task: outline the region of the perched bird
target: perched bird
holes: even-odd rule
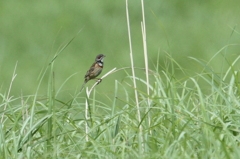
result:
[[[100,79],[96,78],[102,71],[103,67],[103,60],[105,56],[106,55],[100,54],[98,56],[97,54],[95,61],[87,72],[84,78],[85,78],[85,80],[80,91],[81,92],[84,87],[84,86],[89,80],[94,79],[98,79],[98,80]]]

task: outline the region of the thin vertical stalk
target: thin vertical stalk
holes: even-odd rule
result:
[[[91,111],[89,101],[90,95],[92,91],[95,87],[98,83],[99,85],[99,79],[90,89],[88,92],[88,87],[86,87],[86,94],[87,96],[85,100],[85,121],[86,119],[85,125],[86,141],[87,143],[89,140],[89,135],[88,137],[89,130],[88,123],[90,119],[91,121]],[[112,73],[117,69],[115,68],[113,69],[101,77],[100,79],[104,79],[107,76]]]
[[[56,109],[55,100],[56,96],[55,89],[55,75],[53,70],[52,75],[52,104],[51,102],[52,106],[51,105],[52,109],[52,128],[53,144],[53,151],[54,149],[53,154],[54,158],[57,158],[57,154],[58,148],[57,150],[57,146],[56,142],[57,144],[56,129],[57,129],[56,126]]]
[[[126,15],[127,19],[128,35],[129,39],[130,55],[131,67],[133,79],[133,82],[134,88],[137,88],[135,75],[134,66],[133,58],[132,49],[131,35],[130,28],[129,14],[128,9],[128,0],[126,0]],[[137,110],[137,115],[139,123],[141,122],[141,117],[139,104],[138,97],[138,93],[136,89],[134,89],[135,98]],[[139,127],[139,133],[140,131],[139,135],[141,136],[139,136],[141,140],[141,145],[140,143],[141,147],[142,145],[141,150],[144,150],[143,144],[143,140],[142,131],[143,129],[141,124]],[[143,152],[145,151],[140,151]]]
[[[48,115],[52,115],[54,107],[55,101],[54,103],[55,98],[54,93],[54,79],[53,66],[54,62],[52,62],[50,66],[50,73],[48,85],[48,104],[49,102],[48,109]],[[53,115],[52,117],[48,119],[47,130],[48,128],[47,134],[48,138],[47,143],[47,150],[48,152],[52,152],[53,149],[52,144],[53,146],[51,138],[53,137]]]
[[[87,97],[85,101],[85,121],[86,119],[85,125],[85,129],[86,139],[85,137],[86,141],[87,143],[89,141],[88,132],[89,132],[88,127],[89,115],[88,117],[89,109],[89,103],[88,98],[89,100],[90,94],[88,92],[88,87],[86,88],[87,96]]]
[[[5,111],[10,100],[11,99],[10,94],[12,88],[13,82],[17,75],[16,73],[17,63],[16,63],[13,74],[10,84],[8,92],[6,99],[7,100],[5,105],[4,106],[3,113]],[[3,123],[5,113],[2,114],[1,123]]]
[[[148,60],[147,45],[146,32],[145,19],[144,4],[144,0],[141,0],[142,10],[142,19],[141,26],[142,30],[143,46],[144,52],[145,68],[146,75],[147,91],[147,96],[148,94],[147,101],[148,109],[146,109],[145,113],[149,112],[150,106],[150,101],[149,94],[150,96],[149,81],[149,74],[148,69],[149,71],[148,64]],[[149,114],[148,116],[148,123],[150,127],[151,123],[151,122]],[[150,129],[150,133],[151,135],[151,131]]]

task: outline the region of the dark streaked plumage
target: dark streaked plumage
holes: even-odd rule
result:
[[[95,61],[87,72],[84,78],[85,78],[85,80],[80,91],[83,91],[81,90],[85,87],[84,86],[88,81],[92,79],[96,79],[97,76],[100,75],[101,71],[102,73],[103,65],[103,60],[105,56],[106,55],[100,54],[96,56]]]

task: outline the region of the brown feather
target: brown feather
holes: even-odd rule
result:
[[[94,79],[102,72],[103,66],[103,59],[105,56],[101,54],[97,56],[95,60],[95,61],[87,72],[84,77],[85,78],[84,82],[80,91],[83,91],[81,90],[85,87],[84,86],[89,80]],[[99,65],[100,64],[102,65]]]

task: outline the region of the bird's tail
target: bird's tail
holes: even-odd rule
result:
[[[86,82],[85,80],[80,90],[81,93],[83,89],[86,83]]]

